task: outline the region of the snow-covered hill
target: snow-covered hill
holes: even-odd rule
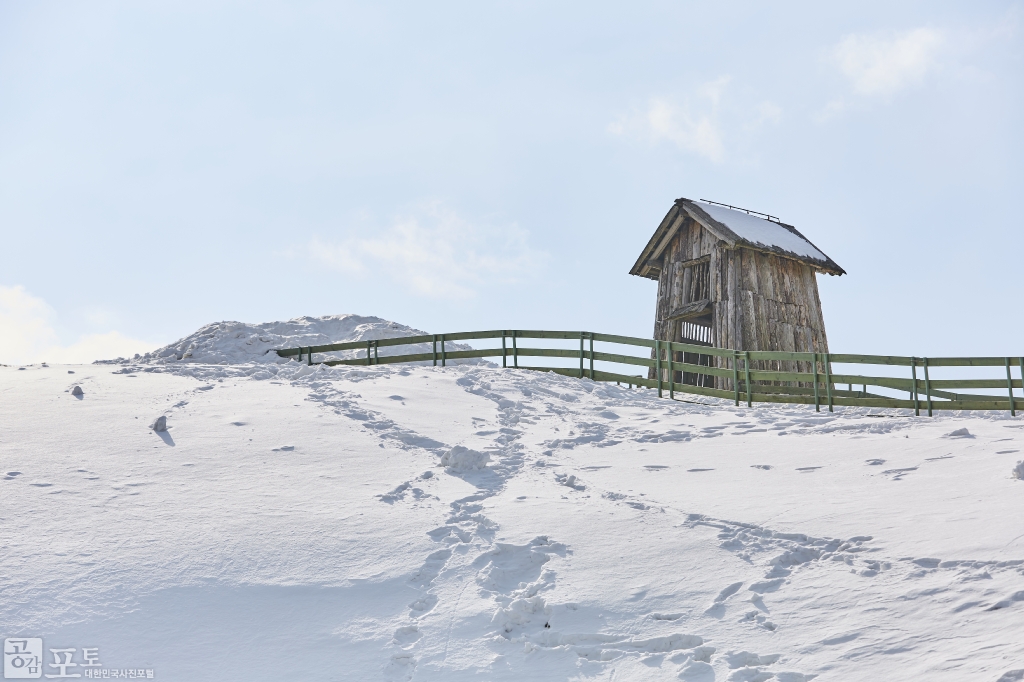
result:
[[[346,314],[330,316],[314,317],[307,316],[285,321],[256,324],[228,321],[209,324],[172,344],[129,360],[120,358],[102,364],[134,362],[146,364],[191,363],[214,364],[282,364],[295,360],[280,357],[272,351],[276,349],[422,335],[427,333],[398,323],[374,317]],[[408,346],[379,348],[378,355],[408,354],[430,352],[430,344],[413,344]],[[328,356],[341,359],[355,357],[353,350],[320,355],[316,359],[321,360]],[[469,345],[448,342],[446,346],[449,350],[469,350]],[[479,364],[479,361],[452,361],[452,364]]]
[[[292,360],[256,372],[251,365],[197,363],[198,338],[176,347],[193,349],[193,362],[0,369],[0,516],[3,526],[0,563],[0,636],[42,637],[47,648],[97,648],[102,669],[147,669],[163,680],[778,680],[1019,680],[1024,663],[1024,483],[1012,474],[1021,458],[1024,419],[1002,414],[943,415],[930,419],[866,409],[816,414],[813,408],[672,402],[651,392],[526,371],[481,367],[308,367]],[[161,415],[168,417],[166,433],[148,428]],[[227,351],[203,350],[208,359],[236,357]]]

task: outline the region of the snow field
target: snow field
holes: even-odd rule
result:
[[[472,367],[337,368],[183,363],[74,367],[0,368],[2,409],[0,509],[7,532],[0,561],[2,635],[43,636],[49,646],[98,646],[109,667],[153,667],[162,679],[546,679],[685,680],[1012,679],[1024,666],[1024,528],[1024,483],[1015,477],[1024,420],[993,413],[916,418],[866,409],[816,414],[812,408],[669,402],[650,392],[525,371]],[[147,428],[165,415],[167,432]]]

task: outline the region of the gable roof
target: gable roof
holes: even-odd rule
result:
[[[661,265],[655,262],[687,218],[691,218],[731,248],[747,248],[770,253],[802,262],[819,271],[834,275],[846,274],[844,270],[833,261],[792,226],[751,215],[742,211],[701,201],[679,198],[675,203],[657,229],[631,270],[631,274],[658,280]]]

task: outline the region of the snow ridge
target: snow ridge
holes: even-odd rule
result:
[[[291,358],[282,358],[272,351],[276,349],[422,335],[428,333],[378,317],[343,314],[318,317],[305,316],[289,320],[256,324],[228,321],[212,323],[173,343],[143,355],[137,355],[130,360],[122,358],[103,362],[124,364],[130,362],[148,364],[192,363],[222,365],[258,363],[263,364],[281,364],[295,361]],[[431,344],[423,343],[409,346],[381,347],[377,353],[384,356],[430,352]],[[318,355],[315,359],[349,359],[358,356],[355,350]],[[448,342],[445,347],[449,350],[470,350],[468,345]],[[466,364],[467,361],[453,361],[449,364]]]

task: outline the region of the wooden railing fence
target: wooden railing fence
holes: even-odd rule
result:
[[[1013,389],[1024,389],[1023,380],[1011,378],[1011,367],[1024,368],[1024,357],[951,357],[939,358],[765,351],[744,351],[589,332],[524,330],[499,330],[413,336],[282,349],[277,350],[278,356],[304,358],[309,365],[371,365],[428,361],[445,366],[450,360],[499,357],[503,367],[553,372],[563,375],[657,389],[660,398],[667,392],[672,399],[677,393],[702,395],[733,400],[737,406],[745,401],[748,407],[757,402],[813,404],[819,412],[821,407],[848,406],[913,409],[918,416],[924,409],[930,417],[934,410],[1009,410],[1014,417],[1018,406],[1024,408],[1024,397],[1014,397]],[[928,370],[940,367],[1005,367],[1006,379],[932,379]],[[832,373],[833,364],[908,367],[909,378]],[[654,369],[655,379],[594,369],[595,361]],[[617,344],[649,349],[651,358],[595,351],[594,342]],[[579,340],[579,349],[520,347],[521,339]],[[447,350],[447,342],[500,338],[502,347],[470,350]],[[431,343],[431,352],[398,355],[379,355],[379,347]],[[570,367],[549,367],[520,365],[520,359],[534,357],[557,358],[579,360]],[[715,387],[699,386],[681,382],[682,372],[715,377]],[[314,354],[365,350],[365,357],[314,360]],[[682,352],[714,357],[712,366],[681,362]],[[1006,391],[1005,398],[995,395],[955,393],[952,389],[997,389]],[[869,393],[869,386],[908,393],[907,399]],[[811,371],[783,371],[803,365]]]

